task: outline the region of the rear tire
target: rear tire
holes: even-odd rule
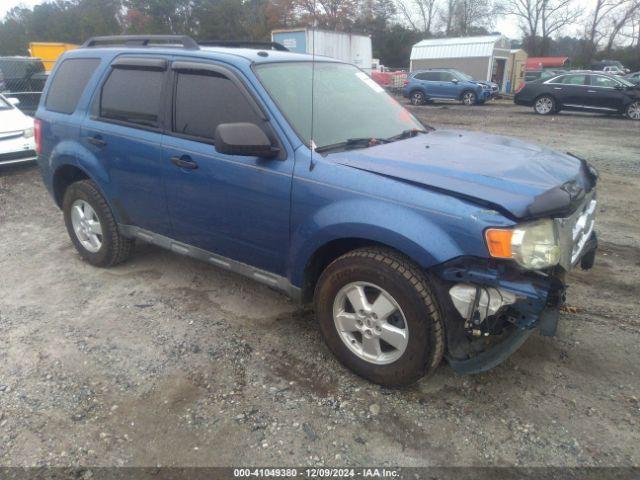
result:
[[[68,233],[76,249],[83,259],[94,266],[103,267],[113,266],[126,260],[131,255],[135,241],[122,236],[119,232],[117,224],[107,203],[95,184],[90,180],[83,180],[70,185],[65,192],[63,202],[63,214]]]
[[[425,104],[427,100],[425,95],[422,91],[416,90],[411,93],[410,97],[410,101],[412,105],[416,106],[420,106]]]
[[[410,384],[433,372],[440,362],[444,352],[444,328],[435,297],[423,272],[407,258],[392,250],[384,248],[362,248],[343,255],[329,265],[322,274],[316,286],[314,298],[315,312],[324,338],[329,348],[341,363],[359,375],[373,382],[390,387]]]
[[[626,115],[629,119],[637,121],[640,120],[640,101],[634,101],[628,105],[626,111]]]
[[[549,115],[557,112],[557,106],[556,102],[554,98],[548,95],[542,95],[535,99],[533,108],[536,113],[542,115]]]

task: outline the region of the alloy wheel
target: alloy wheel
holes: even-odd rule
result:
[[[636,101],[637,102],[634,102],[628,107],[627,112],[628,117],[633,120],[640,120],[640,102]]]
[[[476,98],[475,94],[471,92],[468,92],[463,95],[463,103],[466,105],[472,105],[476,102]]]
[[[553,100],[548,97],[541,97],[536,101],[535,106],[536,112],[543,115],[548,114],[553,110]]]
[[[424,95],[420,92],[414,92],[411,97],[411,103],[414,105],[422,105],[424,102]]]
[[[409,335],[408,324],[400,307],[396,301],[388,292],[373,284],[365,282],[352,282],[343,287],[336,295],[333,306],[333,316],[335,327],[341,339],[351,352],[361,359],[369,363],[380,365],[389,364],[397,360],[403,355],[407,348]]]
[[[95,253],[99,251],[102,245],[103,237],[101,224],[95,211],[87,201],[78,199],[73,204],[71,208],[71,218],[73,229],[77,238],[85,249],[91,253]]]

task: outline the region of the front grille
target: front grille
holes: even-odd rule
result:
[[[0,154],[0,163],[7,161],[24,159],[28,158],[32,158],[37,155],[35,150],[23,150],[23,151]]]
[[[571,257],[572,264],[576,262],[584,247],[587,241],[593,232],[595,221],[596,200],[592,199],[586,206],[578,218],[573,228],[572,233],[573,247]]]
[[[584,248],[593,233],[595,224],[595,218],[597,203],[594,189],[587,196],[584,201],[576,211],[569,217],[555,220],[558,227],[558,231],[561,250],[561,254],[560,265],[566,270],[570,270],[578,261],[583,253]]]

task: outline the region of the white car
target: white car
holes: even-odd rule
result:
[[[615,75],[622,75],[626,74],[625,70],[619,67],[620,66],[605,66],[603,70],[606,74],[607,73]]]
[[[0,94],[0,167],[9,164],[13,164],[33,161],[37,159],[35,139],[34,136],[34,120],[21,112],[15,107],[20,102],[14,98],[7,98]]]

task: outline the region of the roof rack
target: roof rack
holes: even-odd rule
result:
[[[146,47],[150,44],[164,43],[171,44],[179,44],[183,49],[194,50],[198,50],[199,46],[191,37],[184,35],[118,35],[114,36],[104,36],[90,37],[80,48],[88,48],[106,45],[119,45],[135,47]]]
[[[288,51],[290,50],[283,45],[276,42],[265,42],[243,41],[232,41],[210,40],[202,40],[197,43],[203,46],[226,47],[231,48],[243,48],[262,49],[282,51]]]

